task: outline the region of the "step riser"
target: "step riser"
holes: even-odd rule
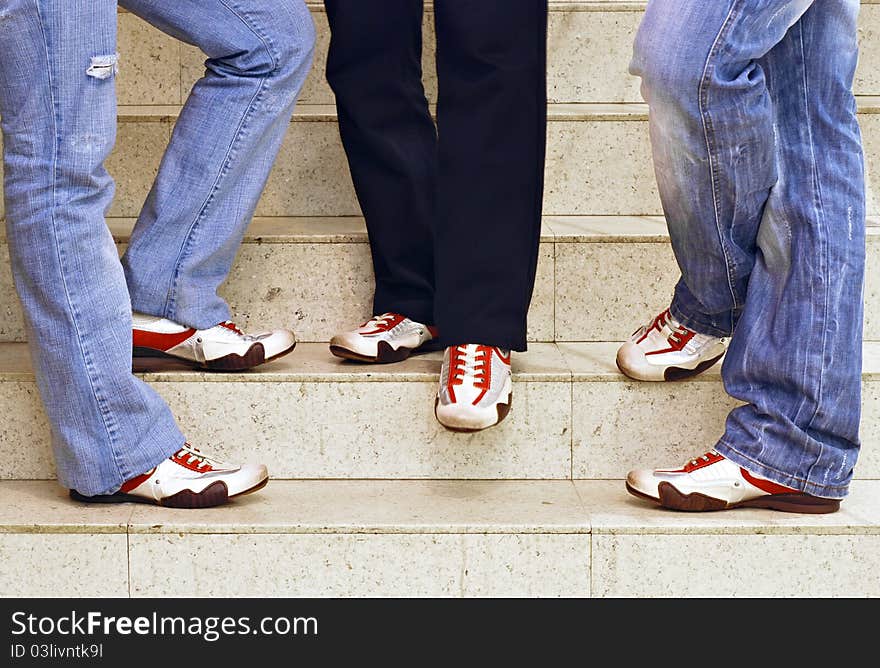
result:
[[[625,340],[640,323],[668,302],[679,273],[669,243],[543,243],[541,247],[537,278],[529,318],[529,341],[548,342]],[[234,319],[246,329],[285,325],[293,328],[301,342],[325,342],[338,332],[364,321],[371,314],[373,283],[369,249],[367,242],[263,244],[248,242],[242,246],[232,272],[220,292],[232,308]],[[0,343],[27,340],[19,302],[13,286],[6,244],[0,240]],[[867,245],[865,340],[880,340],[880,239],[872,239]]]
[[[816,516],[756,510],[702,514],[665,512],[626,493],[621,480],[603,481],[274,481],[262,492],[216,510],[177,511],[141,505],[92,506],[70,503],[62,489],[52,482],[0,482],[0,561],[0,592],[3,596],[144,597],[361,597],[365,596],[506,597],[742,597],[745,583],[751,597],[875,597],[880,595],[877,481],[858,481],[837,514]],[[224,554],[224,577],[203,566],[214,561]]]
[[[211,382],[151,382],[171,407],[192,442],[208,446],[230,462],[258,458],[268,464],[272,475],[280,479],[397,479],[420,478],[455,479],[618,479],[634,467],[676,465],[712,446],[723,431],[724,419],[736,402],[726,396],[718,380],[662,385],[622,382],[514,382],[514,409],[505,422],[492,430],[472,435],[451,434],[438,425],[431,414],[436,382]],[[54,475],[48,428],[32,381],[0,382],[0,410],[6,416],[0,434],[0,479],[52,479]],[[880,383],[864,382],[862,437],[865,444],[855,473],[858,479],[880,479],[880,452],[871,446],[880,441]],[[687,406],[688,421],[682,423],[682,406]]]
[[[662,212],[652,165],[647,122],[642,120],[553,120],[549,122],[544,215],[658,215]],[[297,120],[292,124],[257,210],[257,216],[352,216],[360,213],[335,122]],[[117,195],[108,215],[116,217],[136,217],[150,188],[172,128],[171,121],[129,122],[120,124],[117,146],[107,165],[117,180]],[[880,113],[860,114],[866,153],[869,215],[880,213]]]
[[[880,565],[880,536],[645,535],[390,535],[197,535],[167,536],[87,534],[12,534],[0,536],[0,557],[7,566],[0,577],[0,592],[9,597],[164,597],[168,596],[225,597],[480,597],[741,597],[745,581],[750,596],[880,597],[876,572]],[[230,576],[221,578],[197,565],[211,562],[219,554],[232,555],[226,569]],[[858,559],[841,559],[842,555],[859,555]],[[720,574],[717,563],[729,564]]]
[[[561,10],[550,12],[548,30],[548,95],[551,102],[640,102],[639,80],[627,72],[635,36],[643,11],[583,11]],[[181,44],[129,14],[122,14],[119,23],[119,48],[123,59],[119,81],[119,99],[122,104],[181,104],[192,85],[204,72],[204,55],[196,48]],[[861,57],[854,88],[858,95],[880,95],[880,6],[863,4],[860,22]],[[333,103],[334,97],[325,79],[326,57],[330,35],[324,11],[314,11],[317,39],[314,65],[300,97],[303,102],[317,104]],[[425,45],[423,61],[426,89],[430,101],[436,100],[437,81],[433,65],[435,50],[433,13],[427,11],[424,24]]]

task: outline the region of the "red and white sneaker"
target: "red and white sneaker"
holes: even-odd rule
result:
[[[138,502],[178,508],[205,508],[224,504],[230,499],[255,492],[268,483],[268,471],[264,465],[228,465],[208,457],[187,443],[176,453],[162,462],[152,470],[124,483],[119,491],[110,495],[85,496],[71,489],[70,496],[75,500],[91,503],[111,503]]]
[[[431,343],[436,340],[437,332],[436,328],[417,322],[397,313],[386,313],[372,318],[355,330],[338,334],[330,340],[330,350],[333,355],[346,359],[372,363],[388,363],[402,361],[415,352],[426,352],[433,349]]]
[[[818,514],[836,512],[839,508],[841,500],[816,497],[773,482],[751,473],[713,450],[675,470],[634,470],[629,472],[626,481],[626,488],[632,494],[671,509],[683,511],[714,511],[741,507],[764,508],[787,512]]]
[[[244,334],[234,323],[227,321],[208,329],[200,330],[189,328],[167,319],[133,313],[133,344],[135,357],[170,357],[184,361],[197,368],[220,371],[240,371],[252,368],[288,354],[295,348],[296,340],[293,331],[282,329],[251,335]]]
[[[680,324],[667,309],[635,332],[629,341],[619,348],[617,355],[617,365],[621,372],[631,378],[644,381],[666,381],[681,380],[692,377],[706,370],[722,358],[726,351],[727,339],[697,333]]]
[[[474,344],[466,344],[449,347],[445,350],[438,394],[435,404],[435,416],[442,425],[450,430],[466,432],[477,431],[496,425],[508,415],[512,400],[511,352],[497,347]]]

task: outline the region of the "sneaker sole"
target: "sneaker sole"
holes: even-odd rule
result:
[[[840,506],[840,500],[832,499],[825,499],[801,493],[769,495],[737,503],[731,503],[699,493],[683,494],[669,482],[663,481],[658,486],[659,498],[653,497],[634,488],[627,481],[626,488],[629,493],[639,498],[647,500],[666,508],[679,511],[692,512],[718,511],[739,508],[760,508],[792,513],[813,514],[824,514],[836,512]]]
[[[188,490],[184,490],[176,494],[161,500],[155,500],[120,492],[109,495],[85,496],[74,490],[69,491],[70,498],[83,503],[111,504],[128,503],[139,503],[173,508],[196,509],[215,507],[226,503],[230,500],[256,492],[265,487],[269,481],[268,477],[256,485],[235,495],[229,496],[226,484],[222,481],[216,481],[199,493]]]
[[[172,359],[196,369],[210,371],[226,372],[245,371],[281,358],[291,353],[295,349],[296,344],[276,355],[269,358],[265,358],[265,351],[262,343],[254,343],[244,355],[232,354],[203,363],[149,348],[135,347],[133,351],[133,358]]]
[[[375,364],[384,364],[401,362],[413,355],[435,351],[441,348],[439,344],[430,342],[416,348],[401,347],[395,350],[392,346],[385,341],[380,341],[377,346],[377,356],[364,355],[345,347],[337,345],[329,345],[330,352],[336,357],[352,361]]]
[[[484,427],[472,428],[452,426],[448,426],[441,422],[437,414],[437,408],[439,404],[439,398],[435,398],[435,417],[440,424],[447,430],[458,433],[475,433],[496,426],[507,417],[510,412],[512,404],[512,391],[508,396],[508,403],[502,403],[496,404],[497,416],[497,421]]]
[[[702,373],[716,364],[724,355],[724,352],[722,354],[698,364],[695,368],[691,369],[679,367],[669,367],[664,370],[664,376],[662,380],[641,378],[628,372],[621,365],[619,361],[616,362],[618,368],[621,373],[631,379],[646,382],[661,382],[666,381],[673,382],[686,380],[696,376]]]

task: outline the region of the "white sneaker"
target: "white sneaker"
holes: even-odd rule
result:
[[[727,339],[697,333],[680,324],[667,309],[633,334],[630,340],[618,349],[617,365],[621,372],[631,378],[644,381],[668,381],[685,379],[703,372],[722,358],[726,351]]]
[[[496,347],[474,344],[465,344],[445,349],[438,394],[435,404],[435,416],[442,425],[451,430],[467,432],[485,429],[501,422],[509,413],[512,400],[511,352]]]
[[[244,334],[234,323],[227,321],[208,329],[200,330],[189,328],[167,319],[133,313],[133,344],[135,357],[172,357],[184,361],[198,368],[221,371],[239,371],[249,369],[278,358],[291,352],[297,343],[293,331],[282,329],[251,335]]]
[[[773,482],[751,473],[713,450],[685,464],[682,468],[671,470],[630,470],[626,480],[626,488],[632,494],[671,509],[685,511],[711,511],[743,507],[764,508],[787,512],[808,513],[814,514],[835,512],[840,506],[840,500],[816,497]]]
[[[431,342],[437,338],[437,330],[433,327],[414,321],[402,315],[394,313],[386,313],[374,317],[361,325],[358,329],[336,335],[330,340],[330,350],[333,355],[346,359],[372,363],[388,363],[402,361],[415,352],[425,352],[432,349]]]
[[[230,499],[257,491],[268,483],[268,471],[264,465],[247,465],[236,466],[225,464],[210,458],[187,443],[175,454],[162,462],[152,470],[124,483],[119,491],[111,495],[85,496],[71,489],[70,498],[87,503],[113,503],[132,502],[151,503],[162,506],[180,508],[204,508],[224,504]]]

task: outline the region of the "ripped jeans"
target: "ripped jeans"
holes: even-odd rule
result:
[[[181,447],[185,440],[168,406],[153,389],[132,375],[131,308],[199,328],[210,327],[227,318],[230,311],[215,292],[228,273],[286,131],[298,95],[311,64],[315,27],[303,0],[127,0],[120,4],[169,34],[201,48],[207,55],[206,72],[185,103],[122,264],[104,218],[114,194],[114,182],[103,165],[115,142],[117,117],[115,79],[117,64],[117,4],[115,0],[1,0],[0,9],[0,103],[3,137],[6,229],[15,284],[22,303],[38,387],[50,422],[58,481],[86,495],[112,493],[125,481],[148,470]]]
[[[670,307],[675,318],[700,333],[733,337],[721,371],[726,391],[745,404],[732,410],[716,449],[734,462],[779,483],[820,497],[841,498],[847,494],[859,450],[866,197],[863,154],[852,86],[857,60],[857,0],[651,0],[636,39],[631,71],[642,78],[642,93],[650,108],[650,127],[656,175],[674,252],[682,273]]]

